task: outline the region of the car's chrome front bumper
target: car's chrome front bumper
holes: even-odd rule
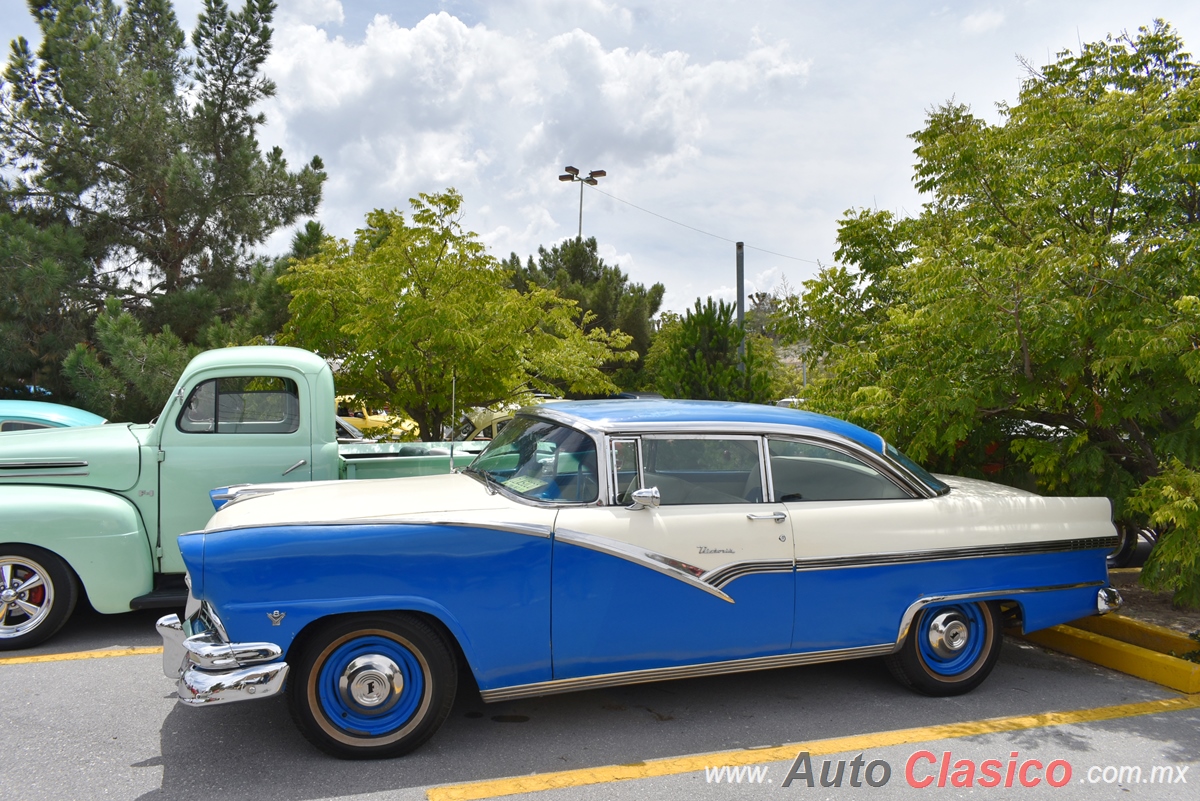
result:
[[[177,693],[181,703],[197,706],[270,697],[282,689],[289,667],[286,662],[279,661],[283,649],[272,643],[227,643],[214,631],[208,630],[189,636],[188,624],[172,613],[159,619],[155,626],[163,640],[163,670],[168,678],[177,679]]]
[[[1115,611],[1121,607],[1124,602],[1119,592],[1115,588],[1109,587],[1099,589],[1097,599],[1097,614],[1102,615]]]

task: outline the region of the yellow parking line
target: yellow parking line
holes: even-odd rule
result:
[[[130,648],[40,655],[33,656],[0,658],[0,665],[26,664],[50,662],[83,660],[140,655],[161,654],[164,649],[160,646],[155,647],[138,647]]]
[[[1064,712],[1055,712],[922,727],[789,744],[756,749],[742,749],[635,763],[556,772],[431,788],[427,792],[428,801],[464,801],[605,783],[691,773],[716,765],[739,766],[791,760],[802,750],[816,756],[987,734],[1132,717],[1200,707],[1200,695]]]

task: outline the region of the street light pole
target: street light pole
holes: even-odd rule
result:
[[[578,238],[582,242],[582,219],[583,197],[583,185],[586,184],[596,186],[599,178],[606,176],[606,170],[591,170],[587,176],[580,176],[580,171],[576,168],[572,166],[565,166],[564,173],[559,176],[559,180],[565,182],[576,182],[580,183],[579,221]]]

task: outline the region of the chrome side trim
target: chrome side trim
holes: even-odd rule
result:
[[[482,699],[488,703],[616,686],[770,669],[885,655],[892,652],[891,644],[793,654],[788,654],[701,664],[649,669],[550,681],[481,691]]]
[[[367,526],[447,526],[498,531],[542,538],[550,538],[552,531],[549,526],[521,523],[480,523],[451,520],[404,518],[374,518],[368,519],[315,520],[290,522],[278,526],[257,524],[245,526],[235,526],[216,528],[203,532],[188,532],[192,533],[213,533],[258,528],[324,526],[330,527]]]
[[[51,477],[55,478],[64,477],[85,477],[91,474],[85,470],[83,471],[62,472],[48,473],[44,472],[28,473],[4,473],[2,477],[6,479],[13,478],[18,478],[31,477],[44,478]]]
[[[962,548],[899,552],[808,558],[798,558],[795,565],[798,571],[891,565],[908,563],[1018,555],[1025,555],[1098,549],[1110,549],[1116,546],[1116,538],[1112,537],[980,546]]]
[[[721,589],[738,578],[748,575],[766,573],[780,573],[791,572],[793,568],[793,560],[785,559],[777,559],[732,563],[715,568],[703,574],[700,579]]]
[[[57,460],[49,460],[14,462],[0,462],[0,470],[39,469],[56,469],[89,467],[88,461],[82,460],[59,459]]]
[[[902,646],[913,620],[918,612],[928,606],[948,602],[991,599],[1007,599],[1014,596],[1035,593],[1048,592],[1097,587],[1102,587],[1105,582],[1101,581],[1088,582],[1017,589],[1000,589],[988,591],[930,596],[920,599],[909,606],[902,617],[897,639],[891,652],[898,651]]]
[[[626,560],[683,582],[729,603],[734,603],[733,599],[716,587],[703,580],[704,570],[666,555],[621,541],[574,530],[559,528],[555,533],[556,541],[578,546]]]

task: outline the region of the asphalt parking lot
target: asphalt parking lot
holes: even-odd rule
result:
[[[4,751],[5,796],[10,799],[241,799],[451,799],[490,797],[557,799],[713,799],[763,797],[987,797],[982,764],[995,758],[1001,774],[1015,760],[1014,787],[995,791],[1067,798],[1200,798],[1200,700],[1010,639],[993,675],[975,693],[952,699],[927,699],[900,688],[877,659],[637,686],[485,706],[465,685],[450,720],[430,743],[405,759],[377,762],[339,762],[313,749],[294,728],[282,698],[201,710],[178,706],[157,654],[152,612],[106,618],[84,610],[60,636],[40,648],[5,656],[0,665],[0,746]],[[878,786],[851,786],[851,760],[861,752],[864,763],[884,762],[870,776]],[[1051,761],[1070,764],[1070,780],[1060,763],[1049,781],[1022,788],[1018,769],[1030,759],[1041,764],[1026,771],[1026,780],[1043,777]],[[960,760],[974,764],[973,787],[953,787]],[[842,787],[822,788],[820,772],[826,759],[830,782],[844,760]],[[809,751],[814,787],[808,788],[806,765],[793,763],[801,750]],[[943,787],[937,786],[944,751],[953,754]],[[931,779],[926,787],[912,787],[905,768],[912,758],[911,780]],[[1054,718],[1036,717],[1039,713],[1099,710]],[[117,651],[128,655],[78,658]]]

